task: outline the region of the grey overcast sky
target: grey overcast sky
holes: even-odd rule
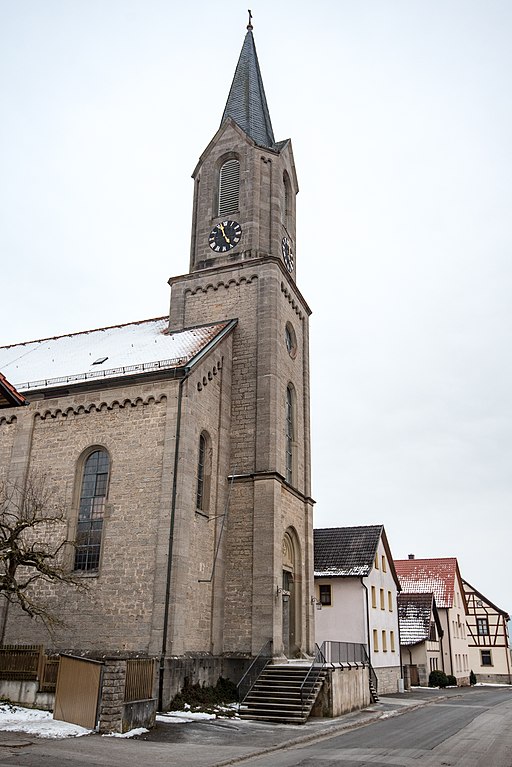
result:
[[[510,573],[512,487],[511,230],[512,186],[512,3],[508,0],[256,0],[252,5],[255,38],[276,139],[292,138],[301,192],[298,201],[297,283],[313,310],[311,321],[313,473],[317,527],[384,523],[395,558],[457,556],[464,577],[503,609],[512,612]],[[184,2],[173,0],[0,0],[0,244],[1,264],[0,343],[7,344],[167,314],[169,297],[168,277],[188,271],[193,167],[218,126],[245,33],[247,4],[232,0]]]

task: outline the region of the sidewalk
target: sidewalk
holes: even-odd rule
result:
[[[379,719],[397,716],[413,709],[446,698],[446,690],[425,691],[415,690],[399,695],[382,697],[380,702],[360,711],[353,712],[333,719],[315,718],[302,725],[287,725],[245,720],[216,720],[178,725],[161,725],[139,739],[147,742],[172,745],[172,760],[167,764],[183,767],[221,767],[234,764],[249,757],[264,755],[296,745],[306,743],[369,724]]]

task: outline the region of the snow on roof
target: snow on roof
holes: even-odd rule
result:
[[[19,391],[51,388],[97,378],[114,378],[161,369],[170,369],[186,365],[229,325],[229,321],[168,333],[168,318],[159,318],[8,346],[0,348],[0,369]]]
[[[433,604],[433,593],[402,593],[398,594],[398,612],[400,635],[400,643],[403,645],[412,645],[427,640],[430,635],[430,629],[433,618],[432,614]]]
[[[457,576],[457,558],[415,559],[395,560],[395,565],[403,592],[412,593],[417,592],[434,594],[438,608],[449,608],[453,606],[455,581]]]
[[[337,528],[314,529],[314,574],[318,577],[345,576],[367,576],[372,571],[376,551],[383,531],[383,525],[364,526]]]

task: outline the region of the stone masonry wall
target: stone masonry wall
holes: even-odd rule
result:
[[[29,471],[41,476],[46,475],[53,482],[69,513],[67,536],[74,539],[81,478],[81,457],[93,446],[100,446],[108,450],[111,460],[110,481],[104,522],[100,572],[82,575],[86,591],[58,584],[44,584],[38,591],[38,598],[44,600],[50,611],[66,621],[53,638],[48,636],[39,622],[30,621],[11,607],[6,636],[6,642],[40,642],[55,649],[106,652],[128,651],[147,652],[150,644],[156,569],[154,552],[160,525],[163,441],[168,406],[175,398],[176,382],[170,381],[151,385],[126,387],[120,390],[90,393],[33,403],[23,410],[23,419],[32,419],[33,427]],[[70,547],[65,563],[72,570],[74,552]],[[169,515],[169,504],[164,512]]]

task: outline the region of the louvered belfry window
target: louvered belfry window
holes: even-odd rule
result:
[[[229,159],[221,166],[219,180],[219,194],[218,215],[222,216],[236,212],[239,208],[239,192],[240,170],[240,162],[236,159]]]

